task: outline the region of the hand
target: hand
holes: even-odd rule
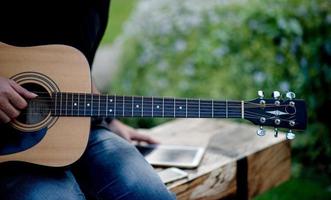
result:
[[[109,125],[109,127],[114,133],[127,140],[130,142],[134,141],[141,142],[145,142],[151,144],[158,144],[159,142],[147,135],[139,133],[134,129],[124,124],[118,120],[114,119],[113,119]]]
[[[6,78],[0,77],[0,124],[3,123],[7,123],[19,116],[20,112],[20,110],[24,109],[27,105],[27,101],[23,98],[29,99],[37,97],[37,95],[28,91],[19,85],[14,81]]]

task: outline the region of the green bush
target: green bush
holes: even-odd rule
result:
[[[331,158],[331,123],[328,115],[331,111],[331,4],[329,0],[317,0],[311,1],[301,0],[250,0],[248,1],[234,1],[214,6],[201,12],[196,17],[193,11],[189,9],[187,4],[176,3],[177,15],[169,14],[168,18],[163,18],[159,23],[147,24],[142,20],[140,32],[130,35],[124,39],[124,49],[122,55],[118,77],[113,83],[111,90],[123,94],[159,96],[195,97],[221,99],[248,99],[257,97],[256,91],[262,89],[269,95],[274,89],[284,92],[289,90],[294,91],[298,98],[306,99],[308,110],[308,129],[303,134],[299,134],[294,143],[294,151],[303,164],[317,162],[321,168],[331,170],[329,162]],[[150,119],[137,119],[130,122],[134,125],[147,127],[155,125],[160,122]],[[166,12],[172,9],[170,5],[161,8]]]

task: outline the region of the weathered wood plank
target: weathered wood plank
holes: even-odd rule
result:
[[[247,174],[246,181],[250,186],[245,190],[248,192],[247,197],[255,196],[269,188],[282,182],[289,177],[290,153],[290,147],[283,134],[280,134],[278,138],[274,138],[272,133],[264,137],[258,137],[256,134],[257,127],[245,124],[241,124],[228,120],[200,119],[178,119],[156,127],[150,130],[143,130],[165,144],[178,145],[201,146],[206,147],[206,152],[202,161],[198,168],[187,170],[189,177],[167,185],[169,189],[176,193],[178,199],[222,199],[220,198],[235,196],[238,189],[237,176],[238,159],[247,158]]]

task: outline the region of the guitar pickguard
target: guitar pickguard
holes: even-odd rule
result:
[[[28,149],[34,146],[40,142],[46,134],[47,133],[47,129],[46,127],[41,129],[37,131],[29,132],[22,132],[15,129],[10,126],[6,125],[2,125],[4,126],[0,126],[1,133],[0,136],[0,155],[6,155],[20,152]]]

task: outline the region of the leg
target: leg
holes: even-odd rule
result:
[[[44,167],[23,163],[18,163],[5,163],[0,165],[0,199],[21,200],[63,200],[61,199],[70,200],[85,200],[84,194],[81,192],[80,188],[71,172],[62,168],[52,168]]]
[[[153,199],[165,200],[176,199],[167,189],[153,169],[150,165],[132,144],[129,143],[115,134],[110,132],[105,129],[98,129],[91,132],[88,146],[83,156],[74,166],[73,172],[82,188],[84,192],[98,199],[127,200],[137,200],[142,199],[144,200]]]

